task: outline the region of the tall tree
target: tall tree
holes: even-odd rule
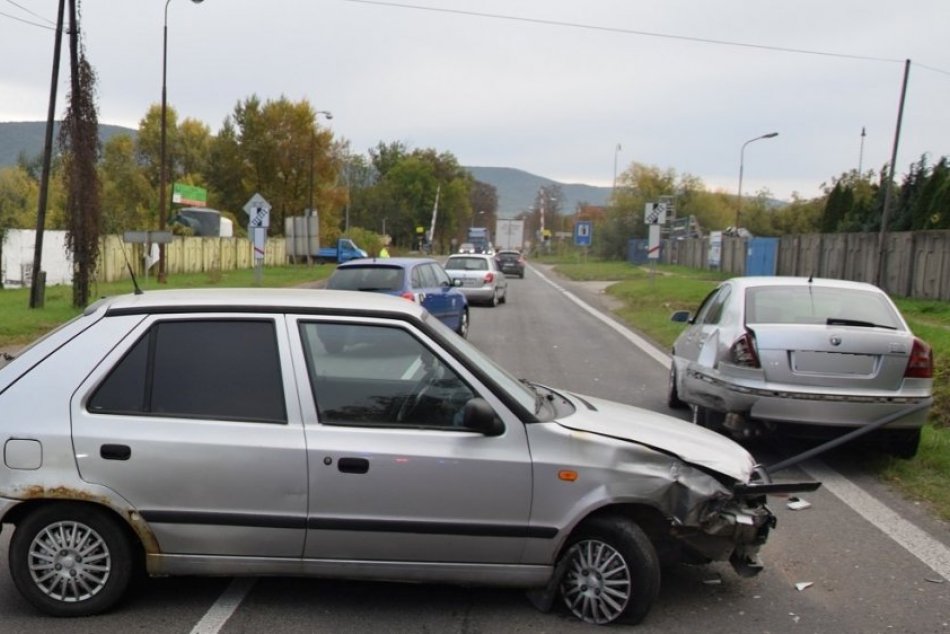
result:
[[[99,147],[98,116],[95,98],[95,74],[85,55],[85,51],[79,36],[79,22],[75,0],[70,0],[70,32],[71,88],[66,112],[60,134],[60,141],[65,169],[67,234],[65,242],[72,253],[74,266],[73,283],[73,306],[82,308],[88,303],[91,279],[97,267],[100,231],[99,181],[96,167]]]
[[[108,233],[121,233],[128,230],[145,230],[151,228],[151,205],[157,194],[136,159],[135,141],[129,134],[119,134],[112,137],[104,144],[100,168],[102,192],[103,229]]]

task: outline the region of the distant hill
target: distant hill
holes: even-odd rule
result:
[[[44,147],[46,122],[0,122],[0,167],[15,165],[21,152],[25,153],[27,159],[32,159],[42,154]],[[116,134],[125,133],[135,136],[136,130],[119,126],[104,124],[99,124],[100,139],[104,142]],[[54,123],[54,144],[58,138],[60,122]]]
[[[560,206],[562,213],[573,213],[580,202],[600,206],[606,205],[612,188],[578,184],[561,183],[514,168],[484,167],[466,167],[476,180],[492,185],[496,188],[498,195],[498,212],[500,217],[512,217],[531,208],[539,189],[544,185],[559,184],[565,197]]]
[[[512,217],[531,208],[540,186],[555,184],[560,185],[564,198],[560,206],[562,213],[573,213],[580,202],[601,206],[606,205],[611,189],[583,184],[560,183],[519,169],[498,167],[466,167],[475,179],[492,185],[496,188],[499,200],[499,217]],[[0,122],[0,167],[15,165],[22,151],[29,160],[39,156],[43,150],[45,134],[45,122]],[[136,130],[120,126],[99,124],[100,138],[103,143],[116,134],[123,133],[136,135]],[[54,143],[59,131],[59,121],[54,126]]]

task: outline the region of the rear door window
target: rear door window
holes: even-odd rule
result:
[[[88,409],[92,413],[154,415],[159,416],[282,423],[287,421],[280,363],[274,322],[270,320],[187,320],[158,322],[141,338],[108,375],[89,400]]]

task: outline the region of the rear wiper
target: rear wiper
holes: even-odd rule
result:
[[[879,324],[867,321],[845,318],[829,317],[826,321],[826,325],[840,325],[862,327],[868,327],[883,328],[891,330],[897,330],[896,327]]]

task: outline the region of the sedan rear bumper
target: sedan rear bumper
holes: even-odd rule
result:
[[[909,429],[922,427],[926,422],[929,408],[934,399],[929,395],[899,395],[895,393],[867,392],[839,393],[796,390],[787,386],[765,388],[731,383],[697,371],[689,371],[685,379],[689,393],[695,395],[706,406],[719,411],[737,413],[758,421],[786,424],[814,425],[844,428],[859,427],[918,404],[928,405],[888,424],[889,429]]]

